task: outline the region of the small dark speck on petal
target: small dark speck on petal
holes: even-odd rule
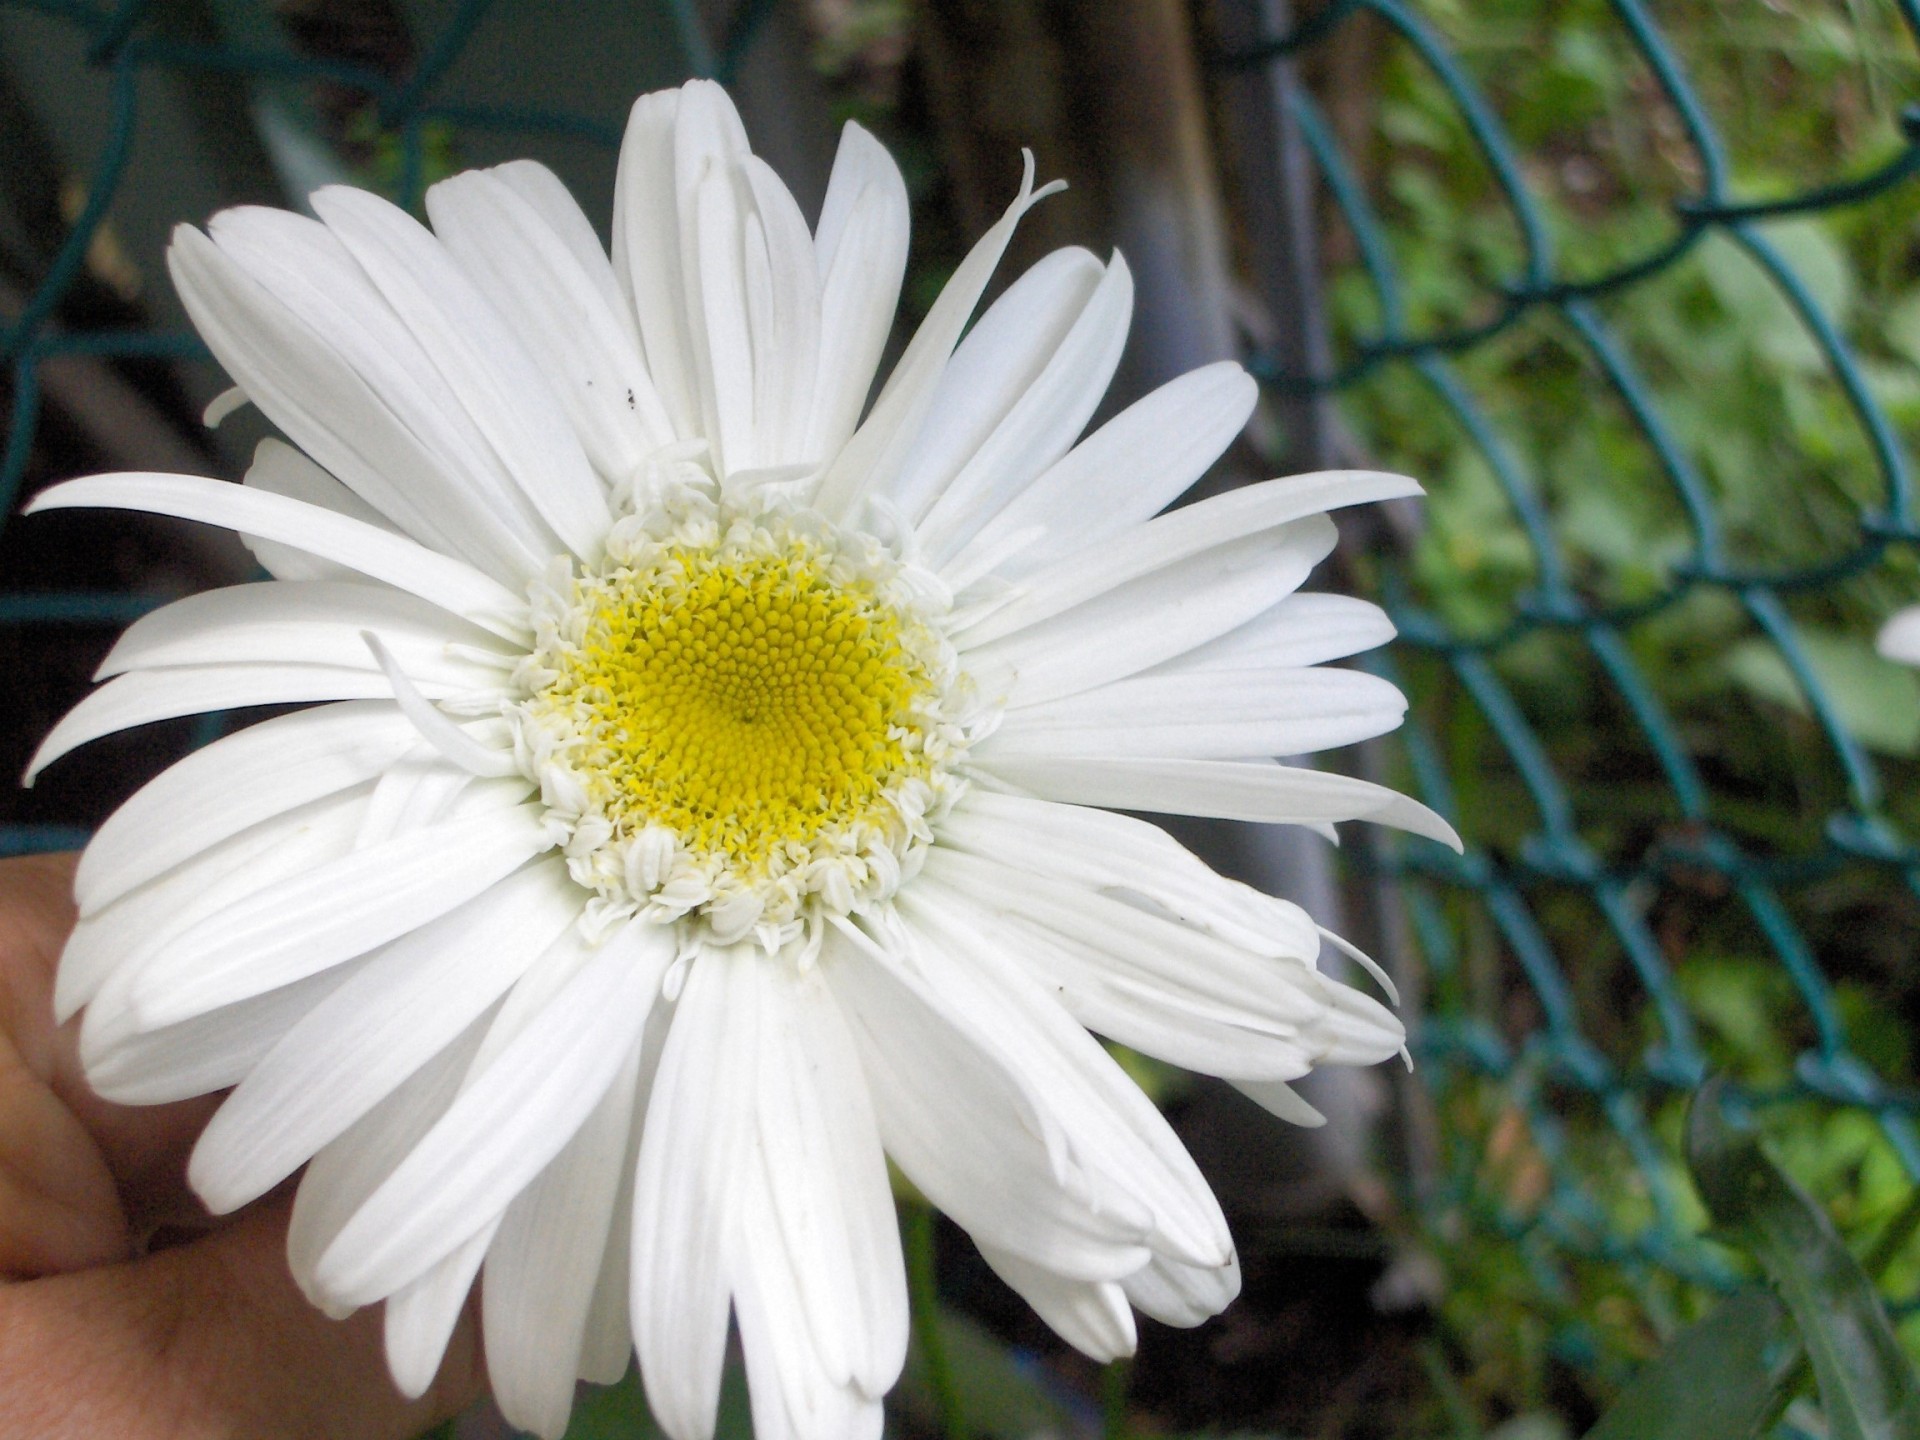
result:
[[[636,408],[635,397],[632,389],[628,388],[626,392],[626,400],[628,405],[631,410]]]

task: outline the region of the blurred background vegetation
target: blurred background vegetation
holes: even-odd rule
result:
[[[1710,1069],[1727,1074],[1780,1161],[1864,1254],[1913,1194],[1920,925],[1909,836],[1920,835],[1920,678],[1873,653],[1878,622],[1920,596],[1912,513],[1899,483],[1920,418],[1920,182],[1911,182],[1920,15],[1894,0],[1326,0],[1289,6],[1268,0],[580,0],[167,0],[125,5],[9,0],[0,6],[0,314],[8,327],[4,501],[85,469],[146,466],[234,473],[254,434],[199,429],[196,411],[223,383],[187,335],[156,258],[167,226],[243,199],[288,204],[324,178],[351,178],[409,201],[442,173],[526,153],[552,163],[600,217],[630,96],[697,71],[732,83],[756,141],[812,207],[840,119],[876,129],[906,170],[916,224],[903,334],[1013,187],[1022,144],[1073,187],[1029,221],[1007,272],[1059,244],[1122,245],[1141,280],[1140,320],[1112,407],[1193,363],[1239,353],[1270,382],[1255,432],[1209,484],[1314,464],[1368,462],[1422,477],[1428,502],[1349,531],[1332,578],[1385,597],[1407,634],[1390,661],[1416,703],[1407,741],[1366,748],[1352,763],[1451,807],[1472,847],[1464,864],[1361,837],[1337,887],[1323,855],[1220,832],[1192,836],[1222,866],[1344,911],[1416,998],[1418,1073],[1332,1094],[1340,1134],[1277,1139],[1222,1090],[1138,1066],[1223,1194],[1244,1248],[1248,1292],[1228,1314],[1190,1334],[1144,1324],[1139,1359],[1105,1375],[1055,1342],[948,1228],[911,1215],[923,1292],[941,1294],[893,1408],[898,1433],[1002,1436],[1231,1433],[1360,1440],[1551,1440],[1583,1433],[1633,1372],[1753,1267],[1713,1241],[1681,1155],[1685,1102]],[[61,526],[0,531],[0,658],[30,677],[0,747],[13,763],[82,689],[117,620],[171,595],[244,576],[245,559],[163,525]],[[73,843],[142,777],[203,735],[184,723],[105,743],[31,794],[0,801],[12,849]],[[632,1381],[582,1398],[576,1436],[652,1433]],[[1920,1356],[1920,1253],[1901,1239],[1880,1270],[1909,1351]],[[1698,201],[1818,200],[1746,221]],[[721,1429],[747,1433],[736,1376]],[[469,1440],[505,1433],[480,1413],[456,1427]],[[1787,1423],[1820,1433],[1804,1399]]]

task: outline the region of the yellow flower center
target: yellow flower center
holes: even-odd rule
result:
[[[928,769],[911,712],[932,683],[923,666],[902,644],[901,618],[865,581],[835,582],[820,552],[801,543],[778,553],[743,554],[672,545],[641,573],[625,569],[581,582],[575,601],[585,618],[584,636],[552,657],[556,676],[535,699],[568,715],[578,747],[567,761],[618,838],[657,826],[673,832],[684,851],[723,860],[734,873],[763,871],[777,852],[799,863],[827,831],[877,817],[889,788]]]

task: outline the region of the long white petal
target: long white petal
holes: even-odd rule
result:
[[[1358,671],[1308,667],[1288,670],[1233,670],[1132,677],[1037,705],[1009,709],[1000,727],[976,749],[980,756],[1106,755],[1224,759],[1302,754],[1345,745],[1392,731],[1403,720],[1407,701],[1389,681]]]
[[[890,154],[870,134],[850,120],[843,130],[815,237],[820,283],[820,347],[812,421],[802,453],[823,457],[835,455],[854,431],[893,323],[908,252],[909,204],[904,180]]]
[[[612,266],[618,283],[627,297],[642,337],[645,363],[679,439],[700,435],[698,402],[681,269],[679,212],[675,184],[674,137],[682,92],[667,90],[642,95],[632,107],[619,155],[612,222]]]
[[[822,1355],[818,1343],[822,1338],[805,1302],[794,1267],[796,1257],[773,1214],[778,1184],[764,1167],[747,1177],[737,1203],[739,1221],[732,1267],[734,1302],[746,1364],[755,1434],[765,1440],[876,1440],[882,1428],[880,1394],[838,1375]]]
[[[747,979],[761,990],[761,1047],[754,1104],[758,1152],[781,1248],[809,1334],[828,1375],[836,1384],[857,1383],[869,1396],[883,1394],[897,1377],[905,1354],[908,1326],[905,1274],[886,1168],[867,1084],[845,1022],[817,970],[795,975],[765,963],[747,967]]]
[[[386,518],[306,456],[284,442],[270,436],[259,442],[243,483],[249,487],[313,505],[397,534],[401,533]],[[275,580],[353,579],[358,577],[344,567],[280,542],[242,535],[242,542]]]
[[[480,817],[460,817],[369,847],[262,890],[173,935],[145,966],[129,998],[141,1023],[150,1026],[182,1020],[313,973],[371,950],[457,907],[506,876],[549,845],[539,806],[517,805]]]
[[[563,929],[577,918],[583,898],[558,860],[544,860],[521,870],[466,904],[375,952],[351,979],[293,1025],[215,1113],[193,1151],[187,1176],[213,1212],[225,1213],[262,1195],[349,1127],[495,1003]]]
[[[523,644],[528,638],[525,600],[468,564],[389,532],[320,507],[258,489],[192,476],[139,472],[88,476],[51,487],[32,498],[25,512],[84,507],[131,509],[209,523],[286,543],[422,598],[507,639]]]
[[[1338,533],[1326,516],[1314,515],[1236,539],[1117,584],[1058,614],[998,640],[976,646],[964,635],[959,642],[967,667],[989,691],[997,687],[1014,703],[1033,704],[1075,693],[1155,666],[1242,624],[1294,590],[1333,547]]]
[[[94,673],[97,680],[126,672],[172,666],[205,666],[244,663],[303,664],[379,670],[360,634],[372,630],[396,656],[413,682],[474,689],[503,687],[516,657],[499,647],[490,635],[403,591],[362,581],[317,580],[250,583],[195,593],[146,614],[126,630]]]
[[[983,768],[1002,780],[1040,797],[1068,803],[1158,813],[1199,815],[1258,822],[1316,824],[1360,818],[1394,826],[1460,849],[1459,838],[1447,822],[1423,805],[1386,787],[1325,771],[1261,763],[1208,760],[1051,757],[1044,761],[1010,756]]]
[[[951,277],[904,352],[872,410],[830,466],[816,492],[813,504],[832,519],[847,515],[869,494],[886,494],[912,451],[939,381],[983,291],[1026,210],[1059,187],[1058,182],[1034,189],[1032,156],[1028,154],[1020,190],[1000,220],[981,237]]]
[[[1020,578],[1067,555],[1099,547],[1158,514],[1197,481],[1242,431],[1258,398],[1258,385],[1237,363],[1221,362],[1188,372],[1135,402],[1063,456],[998,513],[941,572],[958,589],[987,572],[987,557],[1014,552],[992,570],[1005,578]]]
[[[1077,246],[1052,251],[1022,274],[990,305],[954,351],[934,391],[913,450],[887,494],[908,518],[919,522],[1028,393],[1100,291],[1106,271],[1096,256]]]
[[[335,1316],[352,1311],[323,1296],[314,1284],[315,1265],[337,1235],[439,1119],[457,1094],[488,1023],[484,1015],[314,1158],[302,1176],[289,1224],[287,1261],[295,1279],[310,1300]]]
[[[710,164],[684,200],[689,212],[683,219],[683,244],[695,261],[685,269],[693,355],[701,400],[703,428],[719,475],[759,468],[762,462],[755,412],[755,350],[748,307],[746,208],[743,176],[731,164]],[[691,132],[689,110],[695,108],[683,102],[681,139]]]
[[[1248,1081],[1232,1081],[1234,1087],[1280,1119],[1305,1128],[1317,1128],[1326,1124],[1327,1117],[1308,1102],[1284,1080]]]
[[[1123,1280],[1122,1287],[1134,1307],[1162,1323],[1183,1328],[1196,1326],[1224,1310],[1240,1292],[1241,1275],[1237,1257],[1220,1267],[1193,1266],[1158,1254],[1148,1266]]]
[[[1122,584],[1248,536],[1344,506],[1422,493],[1418,484],[1407,477],[1370,471],[1327,471],[1281,478],[1234,490],[1157,517],[1093,551],[1072,556],[1035,574],[1009,603],[990,612],[965,632],[968,648],[1004,637],[1075,607]]]
[[[1022,1089],[1012,1062],[999,1053],[998,1041],[947,1010],[901,963],[835,935],[828,939],[820,967],[843,1008],[862,1060],[886,1153],[931,1201],[971,1234],[1060,1273],[1087,1279],[1118,1279],[1145,1263],[1149,1214],[1125,1196],[1102,1196],[1099,1205],[1068,1153],[1069,1141],[1044,1099]]]
[[[82,1004],[89,1006],[81,1036],[81,1058],[87,1061],[96,1045],[114,1043],[139,1029],[128,998],[139,971],[172,936],[239,900],[348,853],[367,809],[371,786],[361,786],[321,798],[255,824],[78,921],[64,948],[55,986],[55,1012],[64,1023]]]
[[[630,923],[608,939],[550,1003],[479,1073],[342,1228],[315,1265],[314,1285],[338,1303],[367,1303],[417,1276],[473,1231],[481,1217],[501,1212],[567,1143],[606,1093],[639,1035],[672,952],[672,936],[662,928]]]
[[[380,671],[307,664],[245,663],[145,671],[115,677],[88,695],[62,718],[43,740],[31,760],[22,782],[30,784],[48,765],[94,739],[159,720],[253,706],[390,698],[392,688]],[[448,687],[435,685],[429,691],[441,697],[449,693]]]
[[[404,718],[388,703],[362,701],[323,706],[273,718],[224,737],[186,756],[141,788],[103,823],[84,851],[74,878],[75,896],[82,916],[90,916],[157,876],[263,820],[372,779],[414,744],[417,738]]]
[[[631,1322],[648,1401],[662,1428],[675,1440],[708,1440],[714,1427],[729,1315],[728,1247],[735,1227],[735,1198],[748,1160],[762,1018],[747,968],[769,962],[749,948],[740,953],[712,948],[694,959],[678,1000],[649,1102],[636,1176],[632,1214]]]
[[[1133,1354],[1138,1340],[1133,1315],[1122,1287],[1114,1282],[1089,1282],[1068,1279],[992,1247],[980,1246],[983,1257],[999,1277],[1015,1290],[1055,1332],[1084,1354],[1102,1364]]]
[[[88,1083],[98,1095],[121,1104],[161,1104],[217,1092],[241,1081],[299,1019],[353,976],[359,966],[351,963],[211,1013],[156,1030],[141,1032],[89,1055],[86,1068]]]
[[[940,849],[956,849],[991,858],[1018,871],[1133,900],[1140,900],[1191,927],[1258,956],[1285,956],[1310,964],[1321,944],[1316,925],[1298,906],[1217,874],[1159,827],[1125,815],[974,788],[938,825]]]
[[[1373,1063],[1398,1053],[1405,1039],[1402,1024],[1378,1003],[1316,973],[1313,948],[1288,954],[1258,954],[1189,929],[1135,904],[1022,869],[1009,856],[983,857],[944,850],[930,860],[925,882],[975,897],[973,921],[982,939],[1009,953],[1081,1024],[1128,1046],[1203,1073],[1250,1079],[1294,1079],[1320,1063]]]
[[[387,1298],[384,1316],[384,1341],[390,1369],[397,1388],[408,1398],[420,1398],[432,1384],[482,1263],[501,1222],[497,1216],[425,1273]]]
[[[1044,364],[927,511],[919,528],[919,538],[936,565],[949,559],[1045,469],[1066,453],[1085,427],[1105,393],[1124,347],[1132,311],[1133,285],[1124,260],[1116,253],[1069,329],[1047,356]],[[949,373],[959,368],[959,353]]]
[[[925,873],[897,903],[902,914],[925,941],[922,975],[948,1005],[1002,1036],[1057,1115],[1078,1160],[1099,1187],[1099,1197],[1125,1196],[1146,1207],[1152,1215],[1152,1246],[1197,1264],[1221,1264],[1232,1254],[1231,1239],[1214,1195],[1164,1118],[1105,1050],[983,932],[981,905],[957,888],[936,887]]]
[[[346,186],[326,186],[312,192],[308,201],[357,261],[418,342],[517,487],[520,501],[574,553],[589,561],[597,560],[610,519],[604,490],[550,386],[493,308],[430,232],[402,210],[370,192]]]
[[[518,524],[510,506],[499,503],[504,476],[490,486],[484,480],[497,466],[466,428],[445,387],[336,241],[316,222],[284,212],[248,209],[222,212],[214,221],[224,245],[184,225],[176,229],[168,254],[169,268],[198,333],[266,414],[307,454],[422,544],[465,560],[492,577],[520,585],[537,573],[551,550],[549,541]],[[249,274],[234,251],[258,272]]]
[[[740,161],[740,172],[752,196],[753,210],[746,236],[753,363],[756,440],[761,466],[808,462],[825,458],[807,446],[816,408],[816,371],[822,339],[820,283],[812,237],[796,202],[774,170],[753,156]]]
[[[634,324],[596,239],[591,257],[581,255],[541,219],[531,203],[497,171],[471,171],[440,182],[427,191],[427,206],[437,233],[466,271],[481,285],[548,378],[596,468],[611,482],[630,477],[650,454],[674,441],[673,428],[643,361]]]
[[[1371,602],[1335,594],[1306,592],[1289,595],[1263,613],[1218,638],[1155,667],[1154,674],[1196,674],[1213,670],[1312,666],[1370,650],[1395,638],[1395,628],[1385,612]]]
[[[556,1440],[566,1431],[591,1303],[627,1152],[640,1059],[635,1045],[588,1119],[544,1171],[511,1203],[486,1260],[482,1310],[490,1388],[504,1415],[514,1425]]]

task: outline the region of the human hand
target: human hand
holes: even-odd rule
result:
[[[219,1097],[152,1107],[119,1107],[92,1094],[76,1054],[77,1021],[55,1027],[51,999],[56,961],[73,920],[71,855],[0,861],[0,1435],[37,1440],[114,1436],[118,1440],[383,1440],[414,1435],[462,1409],[482,1388],[482,1364],[471,1315],[460,1324],[436,1382],[420,1401],[405,1402],[388,1376],[375,1311],[334,1323],[310,1306],[295,1287],[284,1259],[289,1196],[278,1193],[216,1222],[184,1185],[185,1158]]]

